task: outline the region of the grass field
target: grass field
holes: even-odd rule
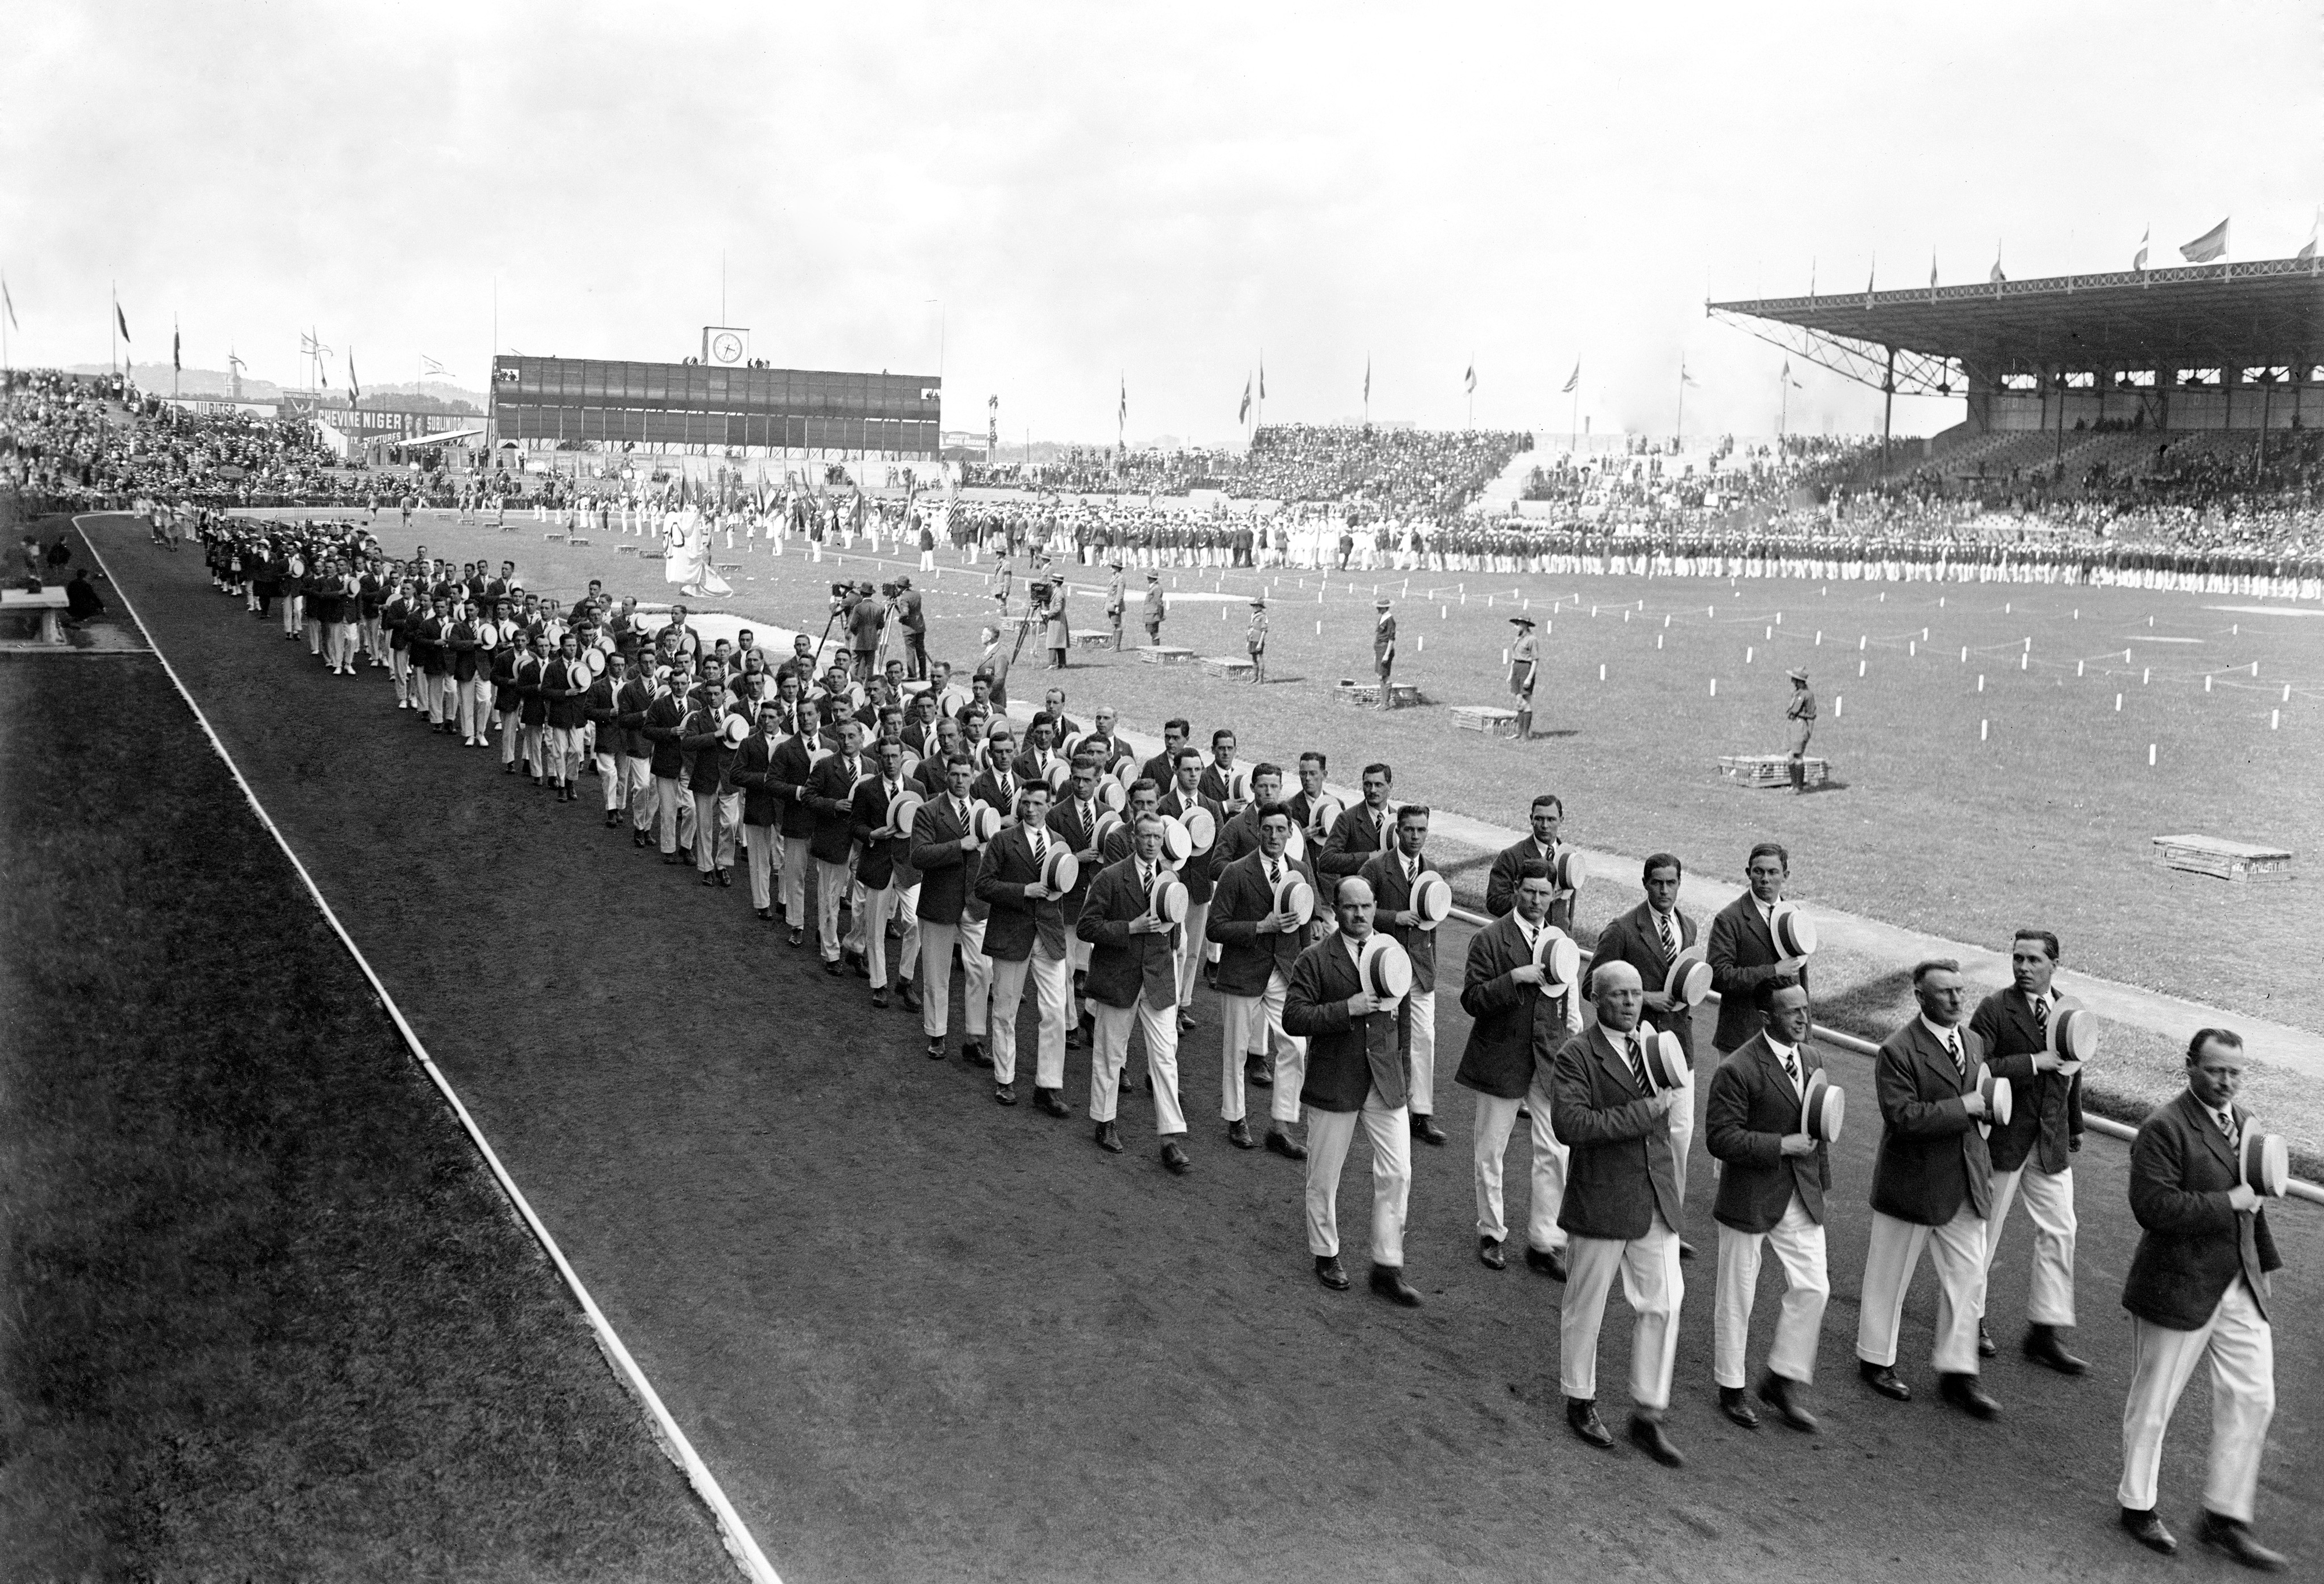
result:
[[[2232,596],[2109,589],[1425,574],[1338,577],[1177,572],[1182,598],[1163,636],[1204,654],[1240,652],[1246,598],[1263,588],[1273,602],[1272,683],[1259,689],[1082,649],[1064,680],[1078,716],[1102,699],[1139,727],[1185,714],[1202,732],[1231,723],[1256,748],[1322,747],[1342,781],[1373,757],[1398,766],[1398,794],[1515,827],[1535,790],[1560,792],[1574,839],[1620,853],[1675,850],[1695,870],[1738,879],[1746,848],[1765,836],[1793,849],[1796,895],[1952,938],[1999,946],[2016,926],[2039,919],[2066,939],[2068,967],[2324,1031],[2324,976],[2313,973],[2314,880],[2239,885],[2163,870],[2150,861],[2150,838],[2183,830],[2284,844],[2312,866],[2324,832],[2324,617],[2227,610],[2268,603]],[[507,533],[429,516],[407,534],[383,513],[383,542],[458,557],[514,557],[535,592],[577,594],[591,576],[650,601],[671,597],[659,566],[617,553],[615,539],[576,549],[547,542],[529,518]],[[1806,664],[1825,710],[1813,749],[1831,759],[1836,787],[1806,798],[1730,789],[1714,773],[1717,755],[1780,750],[1786,667]],[[797,543],[782,557],[735,551],[735,597],[716,603],[751,619],[818,627],[828,582],[881,569],[869,557],[807,557]],[[1520,607],[1546,623],[1544,740],[1526,747],[1453,730],[1444,705],[1501,702],[1502,656]],[[1368,675],[1373,588],[1397,597],[1404,643],[1397,677],[1420,684],[1432,707],[1382,715],[1337,705],[1333,683]],[[927,588],[934,651],[958,660],[974,655],[982,579],[948,558]],[[1074,625],[1102,626],[1102,568],[1074,569]],[[1044,680],[1029,654],[1012,677],[1017,696],[1037,696]]]
[[[0,714],[12,749],[0,760],[0,1577],[10,1579],[720,1579],[733,1576],[708,1517],[655,1446],[645,1416],[609,1374],[578,1312],[153,660],[63,656],[0,660]]]

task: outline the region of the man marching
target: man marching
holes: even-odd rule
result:
[[[954,948],[957,944],[965,972],[964,1055],[974,1064],[987,1034],[990,973],[983,950],[985,916],[973,894],[982,844],[975,832],[971,788],[975,777],[974,760],[957,751],[945,760],[943,793],[926,801],[914,821],[910,862],[921,877],[919,904],[923,1030],[930,1060],[945,1058]],[[1049,1109],[1042,1095],[1037,1093],[1036,1104]]]
[[[1287,807],[1270,799],[1257,806],[1256,846],[1220,870],[1205,926],[1208,938],[1221,948],[1216,981],[1222,1015],[1222,1111],[1231,1143],[1240,1149],[1255,1147],[1246,1118],[1246,1081],[1273,1089],[1266,1147],[1292,1160],[1305,1158],[1306,1150],[1293,1139],[1305,1074],[1305,1043],[1286,1030],[1282,1019],[1289,977],[1313,931],[1277,906],[1282,886],[1295,875],[1314,885],[1312,869],[1286,854],[1292,822]],[[1271,1076],[1263,1053],[1272,1035],[1277,1054]]]
[[[1770,979],[1755,993],[1766,1027],[1724,1062],[1711,1078],[1706,1121],[1707,1148],[1722,1165],[1713,1213],[1719,1239],[1714,1311],[1714,1372],[1723,1413],[1744,1428],[1757,1428],[1758,1418],[1745,1394],[1748,1332],[1764,1248],[1775,1248],[1787,1286],[1759,1395],[1792,1428],[1812,1433],[1818,1423],[1797,1397],[1812,1380],[1821,1322],[1830,1296],[1823,1198],[1831,1184],[1828,1147],[1802,1129],[1806,1084],[1822,1064],[1806,1044],[1811,1020],[1808,993],[1796,984]]]
[[[1413,1137],[1440,1147],[1448,1137],[1433,1118],[1433,1100],[1435,1047],[1435,934],[1412,908],[1412,897],[1422,874],[1434,872],[1434,865],[1423,855],[1430,823],[1430,811],[1426,805],[1408,804],[1396,813],[1396,850],[1376,855],[1360,871],[1376,898],[1375,926],[1398,942],[1412,962],[1413,981],[1398,1009],[1398,1044],[1407,1064],[1409,1105]]]
[[[1071,975],[1065,926],[1057,895],[1041,882],[1049,849],[1060,842],[1046,830],[1049,790],[1042,785],[1026,784],[1018,792],[1019,824],[1003,831],[980,855],[974,894],[989,907],[984,948],[992,963],[993,1001],[991,1016],[991,1052],[998,1103],[1013,1106],[1018,1016],[1028,977],[1034,983],[1038,1011],[1035,1081],[1038,1105],[1050,1115],[1060,1115]],[[1099,1125],[1099,1143],[1118,1153],[1118,1137],[1108,1143],[1106,1126]]]
[[[1095,1019],[1089,1110],[1100,1146],[1116,1153],[1122,1149],[1115,1113],[1132,1022],[1144,1035],[1163,1164],[1174,1174],[1184,1175],[1192,1169],[1183,1141],[1186,1129],[1177,1083],[1177,926],[1157,916],[1151,905],[1165,828],[1158,814],[1140,815],[1135,826],[1133,855],[1104,869],[1092,884],[1075,926],[1079,936],[1092,946],[1086,991]]]

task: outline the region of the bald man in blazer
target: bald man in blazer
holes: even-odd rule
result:
[[[1602,1449],[1613,1444],[1595,1409],[1597,1350],[1606,1303],[1618,1275],[1635,1317],[1631,1353],[1631,1441],[1665,1467],[1684,1462],[1661,1427],[1670,1397],[1678,1318],[1685,1290],[1678,1248],[1684,1217],[1668,1121],[1670,1109],[1687,1101],[1683,1090],[1658,1090],[1650,1077],[1639,1019],[1644,996],[1638,974],[1627,963],[1608,963],[1592,971],[1596,1024],[1570,1038],[1553,1057],[1547,1082],[1555,1131],[1570,1153],[1559,1223],[1569,1234],[1567,1289],[1561,1311],[1561,1381],[1570,1426],[1584,1441]]]
[[[1904,1297],[1923,1250],[1932,1255],[1939,1285],[1933,1361],[1944,1398],[1978,1419],[1991,1419],[1999,1409],[1978,1382],[1978,1328],[1985,1304],[1985,1233],[1991,1196],[1989,1155],[1978,1124],[1988,1114],[1978,1082],[1985,1048],[1976,1034],[1961,1027],[1964,994],[1959,964],[1950,960],[1930,960],[1915,966],[1913,985],[1921,1013],[1884,1041],[1876,1058],[1875,1083],[1882,1125],[1871,1192],[1873,1220],[1864,1275],[1857,1346],[1860,1375],[1877,1393],[1902,1402],[1911,1390],[1894,1372]]]
[[[1418,1307],[1421,1297],[1403,1278],[1403,1242],[1410,1182],[1410,1139],[1404,1064],[1397,1048],[1394,1002],[1382,1002],[1366,988],[1357,965],[1365,941],[1373,933],[1374,898],[1366,882],[1351,875],[1337,882],[1335,908],[1340,928],[1301,953],[1291,975],[1282,1018],[1286,1030],[1308,1040],[1302,1101],[1309,1112],[1305,1215],[1317,1279],[1335,1292],[1351,1285],[1339,1259],[1336,1206],[1339,1176],[1360,1122],[1370,1145],[1373,1184],[1371,1290],[1404,1307]]]
[[[1153,885],[1161,870],[1162,821],[1150,812],[1137,818],[1132,855],[1104,869],[1091,884],[1074,927],[1092,950],[1085,993],[1094,1017],[1089,1110],[1099,1145],[1111,1153],[1122,1151],[1116,1119],[1121,1076],[1133,1023],[1144,1035],[1163,1164],[1173,1174],[1185,1175],[1192,1167],[1183,1143],[1186,1129],[1176,1079],[1178,926],[1155,916],[1151,900]]]
[[[1637,907],[1612,920],[1600,934],[1593,950],[1593,964],[1623,961],[1637,971],[1645,989],[1646,1023],[1677,1037],[1691,1070],[1695,1067],[1694,1008],[1674,999],[1664,990],[1673,963],[1697,944],[1696,924],[1676,906],[1683,866],[1674,854],[1662,852],[1648,856],[1642,871],[1642,885],[1647,896]],[[1688,1178],[1688,1160],[1697,1124],[1692,1102],[1672,1110],[1674,1145],[1683,1193]]]

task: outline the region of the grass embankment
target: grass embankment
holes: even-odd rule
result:
[[[605,1369],[577,1310],[160,670],[150,659],[60,657],[0,663],[0,1575],[11,1579],[717,1579],[731,1576],[710,1522],[653,1443],[644,1415]]]

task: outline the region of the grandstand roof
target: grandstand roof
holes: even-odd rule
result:
[[[2004,370],[2065,365],[2137,368],[2297,363],[2305,370],[2324,357],[2324,260],[2290,259],[1871,292],[1724,302],[1707,305],[1711,313],[1769,322],[1917,356]]]

